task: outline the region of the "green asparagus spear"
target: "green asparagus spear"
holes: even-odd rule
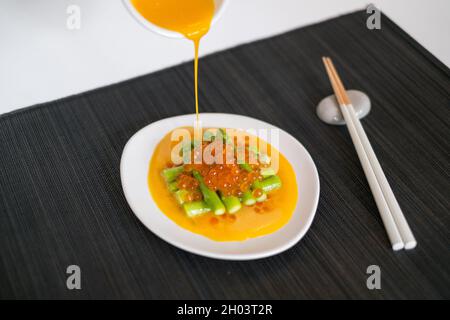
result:
[[[263,202],[267,200],[267,194],[264,192],[261,194],[262,195],[256,198],[256,202]]]
[[[225,213],[225,207],[224,205],[217,194],[217,193],[209,189],[204,182],[202,177],[199,173],[199,172],[194,170],[193,175],[199,182],[200,189],[203,195],[203,197],[206,203],[216,215],[221,215]]]
[[[222,139],[224,141],[223,142],[227,143],[231,141],[229,136],[226,134],[226,130],[221,128],[217,129],[209,129],[204,132],[203,136],[203,140],[206,141],[213,141],[218,138]]]
[[[242,206],[240,202],[239,198],[238,198],[234,196],[222,196],[221,199],[223,202],[225,206],[228,213],[232,214],[236,212],[241,209]]]
[[[242,198],[242,203],[245,205],[250,206],[255,204],[256,203],[256,199],[255,198],[250,190],[247,190],[247,191],[243,193]]]
[[[210,211],[211,211],[211,208],[207,205],[205,201],[193,201],[195,202],[191,202],[185,203],[183,204],[183,208],[188,216],[190,217],[194,217]]]
[[[269,177],[270,176],[274,176],[275,174],[275,170],[273,168],[269,167],[267,168],[261,168],[260,170],[260,174],[265,178]]]
[[[271,160],[270,156],[266,155],[268,154],[263,153],[259,153],[258,156],[258,160],[259,158],[260,163],[267,164],[269,164]]]
[[[264,164],[269,164],[271,160],[270,156],[267,155],[267,154],[260,152],[256,146],[249,146],[248,149],[251,152],[255,154],[258,158],[259,162],[260,162]]]
[[[180,189],[175,192],[174,193],[175,198],[180,205],[183,205],[186,201],[187,196],[189,195],[189,191],[184,189]]]
[[[203,140],[206,141],[213,141],[215,138],[216,134],[210,130],[206,130],[203,135]]]
[[[179,166],[177,167],[167,168],[162,171],[162,174],[166,182],[169,183],[175,180],[178,176],[180,174],[183,172],[184,168],[183,166]]]
[[[177,181],[173,181],[169,183],[168,184],[168,189],[170,192],[174,192],[178,190],[178,185]]]
[[[252,172],[253,170],[251,166],[247,163],[243,163],[239,164],[240,168],[248,172]]]
[[[225,143],[229,143],[231,142],[231,138],[227,135],[226,130],[222,128],[219,128],[220,135],[222,136],[223,140]]]
[[[261,181],[258,180],[253,183],[252,187],[255,189],[261,189],[265,192],[267,193],[280,188],[282,184],[280,179],[279,176],[275,175],[267,178]]]

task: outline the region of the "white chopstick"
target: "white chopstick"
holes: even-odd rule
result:
[[[363,146],[355,126],[352,121],[348,108],[344,105],[340,105],[341,111],[345,120],[351,137],[359,158],[374,198],[387,233],[393,249],[395,251],[400,250],[404,248],[404,244],[399,231],[396,225],[390,210],[377,179]]]
[[[417,243],[394,195],[375,154],[361,123],[357,117],[343,85],[330,58],[323,58],[324,63],[345,120],[351,137],[369,184],[386,230],[392,245],[393,250],[407,249],[411,249],[415,247]]]
[[[390,186],[366,134],[359,119],[356,115],[353,105],[349,104],[346,108],[349,112],[351,120],[356,129],[366,154],[369,160],[385,199],[388,205],[398,230],[404,243],[404,246],[406,250],[413,249],[417,244],[417,243],[407,222],[402,211]]]

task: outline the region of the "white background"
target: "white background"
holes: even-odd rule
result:
[[[19,108],[51,100],[120,81],[192,59],[193,55],[192,44],[186,40],[164,38],[145,29],[132,18],[120,0],[0,0],[0,114]],[[266,37],[352,11],[365,8],[370,1],[349,0],[230,0],[229,4],[222,17],[202,42],[201,51],[202,55],[250,41]],[[372,0],[380,9],[448,66],[450,65],[450,0]],[[81,7],[81,30],[71,30],[66,28],[67,8],[71,3]]]

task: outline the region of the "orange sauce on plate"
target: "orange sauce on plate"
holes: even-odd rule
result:
[[[166,183],[161,175],[162,170],[171,162],[171,150],[178,141],[171,141],[171,133],[168,133],[156,147],[151,160],[148,175],[148,183],[151,195],[161,211],[182,228],[217,241],[242,241],[247,239],[270,234],[284,226],[290,219],[295,209],[298,191],[295,172],[290,164],[283,155],[279,152],[279,169],[277,174],[281,179],[283,185],[280,189],[269,194],[269,199],[264,202],[249,206],[243,206],[237,213],[217,216],[210,212],[191,219],[178,204],[168,189]],[[269,151],[271,146],[267,144],[267,148]]]

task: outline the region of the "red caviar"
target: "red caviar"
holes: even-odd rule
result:
[[[216,163],[208,164],[204,163],[198,164],[185,164],[184,169],[185,173],[178,178],[178,184],[179,188],[192,190],[197,188],[199,184],[194,184],[190,173],[194,170],[199,172],[208,188],[214,191],[219,191],[222,195],[227,196],[233,195],[239,197],[246,191],[249,190],[254,181],[261,178],[259,172],[259,163],[250,165],[252,171],[250,172],[242,168],[238,163],[237,156],[232,148],[227,148],[227,144],[223,142],[222,163]],[[193,149],[193,159],[199,156],[199,150]],[[202,146],[203,150],[211,143],[203,140]],[[245,158],[248,162],[250,156],[248,151],[245,151]],[[214,148],[211,154],[215,155]]]
[[[187,174],[183,173],[179,175],[177,179],[177,184],[178,188],[182,189],[191,190],[195,190],[198,188],[199,184],[199,182],[193,177]]]

